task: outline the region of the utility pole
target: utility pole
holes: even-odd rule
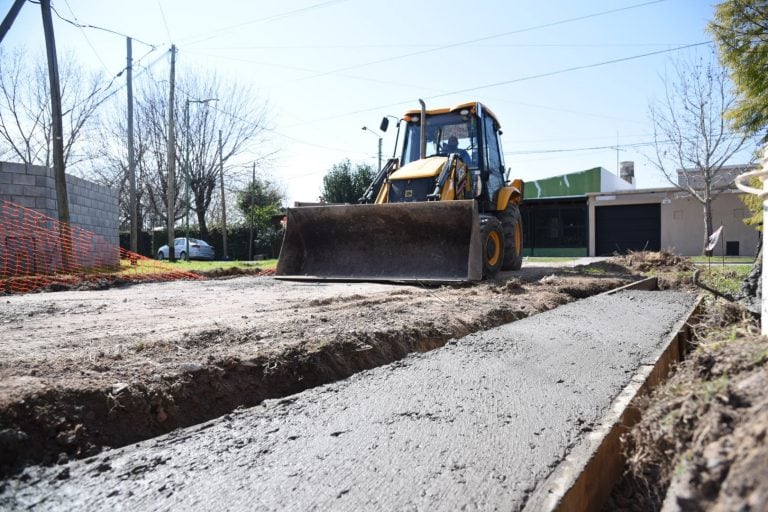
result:
[[[185,103],[184,115],[185,143],[185,163],[184,167],[185,171],[185,251],[185,258],[190,261],[189,242],[189,223],[190,201],[190,140],[189,117],[189,107],[190,101],[188,98]]]
[[[132,38],[126,37],[127,51],[127,96],[128,152],[129,194],[130,236],[130,251],[134,253],[138,253],[138,230],[137,207],[137,198],[135,169],[133,109],[132,68]]]
[[[189,220],[191,201],[190,195],[191,181],[190,146],[191,136],[189,122],[189,107],[191,103],[204,104],[207,106],[210,101],[218,101],[218,98],[196,99],[191,99],[187,98],[185,102],[184,114],[185,152],[184,166],[185,170],[185,258],[189,260],[190,256],[189,227]],[[205,157],[203,155],[201,164],[204,168]],[[205,149],[205,140],[203,138],[201,145]],[[203,137],[205,132],[203,131]]]
[[[174,98],[175,90],[175,63],[176,47],[172,44],[171,51],[170,82],[169,99],[168,141],[167,156],[167,164],[168,168],[167,179],[167,232],[169,252],[169,261],[175,261],[174,239],[175,237],[174,229],[175,217],[175,141],[174,118],[175,102]]]
[[[218,141],[220,172],[220,180],[222,216],[222,227],[223,249],[223,259],[228,261],[228,246],[227,231],[226,210],[226,206],[224,180],[223,150],[222,137],[222,131],[218,130]]]
[[[252,169],[251,199],[250,203],[249,222],[249,239],[248,260],[251,261],[253,260],[253,214],[255,194],[256,193],[255,184],[255,163],[254,161]]]
[[[72,247],[70,227],[70,220],[63,148],[63,135],[61,101],[61,97],[55,40],[52,22],[50,0],[40,0],[47,55],[51,98],[52,136],[54,175],[57,202],[58,218],[60,225],[60,230],[62,254],[62,263],[65,268],[69,266]]]
[[[7,33],[14,22],[17,15],[26,0],[15,0],[9,11],[6,16],[0,24],[0,41],[1,43]]]
[[[364,125],[362,128],[363,131],[367,131],[369,132],[378,138],[378,171],[380,172],[382,168],[382,150],[383,136],[375,131],[371,129]]]

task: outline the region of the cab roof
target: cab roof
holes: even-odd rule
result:
[[[438,108],[434,109],[427,109],[426,113],[428,116],[444,114],[456,112],[464,109],[468,109],[474,113],[477,113],[479,106],[485,115],[490,117],[495,121],[497,126],[500,128],[500,123],[498,119],[490,109],[480,102],[473,101],[471,102],[462,103],[451,107]],[[422,114],[420,109],[414,109],[406,112],[403,117]]]

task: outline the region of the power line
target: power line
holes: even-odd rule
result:
[[[671,140],[656,140],[650,141],[609,145],[572,148],[544,149],[512,151],[505,151],[504,154],[512,156],[525,155],[543,154],[562,153],[584,151],[603,150],[609,149],[614,150],[625,148],[635,148],[648,146],[669,144],[675,141]],[[744,134],[735,133],[729,133],[725,136],[730,139],[740,139]]]
[[[86,98],[71,107],[64,115],[67,114],[79,106],[89,101],[95,96],[101,92],[106,93],[115,83],[118,78],[127,70],[127,66],[126,66],[113,76],[109,82],[104,86],[100,87]],[[102,97],[94,102],[96,105],[100,105],[123,89],[127,85],[124,83],[117,88]],[[134,75],[134,79],[139,77],[148,70],[156,63],[164,57],[164,54],[155,59],[150,65],[143,67],[142,71]],[[136,61],[138,63],[143,59],[156,50],[153,46],[149,51]]]
[[[151,44],[134,37],[128,35],[114,30],[90,24],[82,24],[64,17],[57,11],[55,7],[51,6],[51,8],[58,18],[67,23],[79,28],[88,28],[102,31],[126,38],[129,37],[138,43],[154,48],[158,45]],[[39,0],[28,0],[30,3],[39,4]]]
[[[608,65],[671,52],[695,47],[699,46],[712,44],[712,41],[704,41],[706,42],[695,43],[670,49],[662,50],[626,57],[563,69],[519,78],[475,87],[467,88],[428,98],[432,99],[452,94],[458,94],[467,92],[525,81],[533,79],[547,77],[570,72]]]
[[[513,151],[505,151],[503,155],[517,156],[522,155],[547,154],[586,151],[602,150],[607,149],[614,150],[622,148],[629,148],[642,147],[656,144],[657,142],[653,141],[648,141],[646,142],[628,143],[603,146],[597,146],[574,148],[548,149],[527,150]],[[661,144],[670,141],[657,141]]]
[[[310,72],[315,73],[320,71],[311,69],[283,64],[266,62],[256,60],[234,57],[209,54],[202,52],[187,50],[187,54],[197,55],[210,58],[230,60],[238,62],[243,62],[293,71]],[[339,74],[340,77],[385,85],[403,87],[414,87],[414,83],[407,83],[391,81],[353,75]],[[430,89],[442,92],[445,90],[431,87],[419,87],[420,90]]]
[[[181,42],[187,46],[194,45],[218,37],[219,34],[249,25],[253,24],[281,19],[329,5],[341,2],[347,0],[328,0],[323,2],[305,7],[265,17],[220,28],[210,32],[196,35]],[[194,38],[201,37],[198,39]]]
[[[160,0],[157,0],[157,4],[160,11],[163,23],[167,34],[169,39],[169,41],[173,41],[173,37],[171,35],[170,31],[165,14],[161,4]]]
[[[230,112],[223,110],[217,105],[211,105],[210,108],[239,121],[262,128],[263,130],[293,141],[303,145],[306,145],[336,152],[349,153],[349,149],[347,148],[343,149],[319,144],[307,141],[279,132],[276,130],[263,126],[259,126],[258,124]]]
[[[482,37],[444,45],[429,49],[389,57],[368,62],[345,67],[307,77],[304,80],[316,78],[336,73],[405,58],[457,47],[464,46],[501,37],[547,28],[601,16],[629,10],[663,2],[667,0],[652,0],[646,2],[590,14],[556,21]]]
[[[570,72],[598,67],[672,52],[703,45],[712,44],[712,41],[704,41],[706,42],[695,43],[668,49],[651,52],[605,61],[547,72],[534,75],[530,75],[514,79],[462,89],[430,96],[427,96],[423,99],[434,99],[456,94],[464,93],[484,89],[541,78],[553,76]],[[363,109],[327,117],[308,122],[315,123],[346,117],[353,115],[381,110],[397,106],[410,104],[414,101],[411,99],[407,100],[391,103],[371,108]]]
[[[211,51],[256,50],[304,50],[371,49],[416,48],[438,49],[442,46],[435,44],[362,44],[348,45],[344,44],[330,45],[262,45],[207,47]],[[667,47],[679,44],[671,42],[657,43],[584,43],[563,42],[559,43],[519,43],[475,45],[476,48],[546,48],[550,47],[561,48],[608,48],[647,47]]]
[[[110,72],[108,67],[94,47],[84,30],[83,27],[78,27],[84,38],[96,57],[102,65],[107,72]],[[70,5],[68,0],[65,0],[65,3],[70,13],[77,23],[79,23],[78,19]]]
[[[539,105],[521,102],[510,101],[503,98],[495,98],[494,102],[548,110],[558,112],[562,112],[584,116],[642,124],[640,121],[598,114],[591,112],[584,112],[560,108],[544,105]],[[305,68],[273,63],[235,57],[213,55],[196,51],[187,51],[188,54],[196,55],[218,59],[222,59],[290,70],[310,72],[316,72],[318,71]],[[338,76],[350,79],[385,85],[414,88],[424,91],[430,90],[443,93],[448,92],[444,89],[439,89],[434,87],[422,86],[412,83],[404,83],[346,74],[339,73]]]

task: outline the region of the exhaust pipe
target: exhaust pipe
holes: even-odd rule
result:
[[[420,121],[421,125],[420,136],[420,159],[426,159],[426,107],[425,103],[423,99],[418,99],[421,106],[421,117]]]

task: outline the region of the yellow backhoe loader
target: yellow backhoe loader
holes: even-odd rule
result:
[[[283,279],[464,282],[494,277],[500,270],[518,270],[522,263],[522,226],[519,208],[523,193],[523,180],[507,181],[500,142],[500,125],[494,114],[480,102],[470,102],[447,108],[428,110],[421,99],[421,108],[407,112],[398,123],[398,140],[402,122],[405,126],[401,158],[391,158],[377,175],[358,204],[288,208],[286,230],[275,276]],[[383,118],[381,129],[386,132],[389,119]]]

